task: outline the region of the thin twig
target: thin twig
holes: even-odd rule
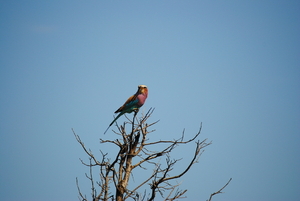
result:
[[[215,192],[211,194],[209,200],[207,201],[211,201],[212,197],[217,194],[223,193],[225,193],[221,191],[229,184],[232,179],[231,177],[229,180],[222,188]]]

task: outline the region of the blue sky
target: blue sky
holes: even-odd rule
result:
[[[232,181],[223,194],[215,196],[214,200],[225,201],[248,201],[257,200],[268,201],[299,200],[300,194],[300,145],[300,5],[298,1],[186,1],[2,1],[0,8],[0,92],[0,157],[0,192],[2,200],[77,200],[75,177],[79,178],[83,193],[90,195],[90,187],[83,174],[88,171],[77,158],[88,159],[70,131],[72,127],[85,143],[96,155],[100,155],[99,150],[112,153],[116,147],[99,145],[99,138],[117,139],[110,130],[104,137],[103,133],[113,117],[113,113],[137,89],[137,85],[144,84],[149,87],[149,96],[141,111],[142,113],[152,107],[156,110],[149,121],[161,120],[153,127],[157,130],[150,136],[150,140],[179,138],[184,128],[187,137],[191,137],[198,131],[201,121],[204,125],[199,140],[207,138],[214,143],[202,154],[199,162],[181,180],[181,189],[188,189],[187,200],[206,200],[212,192],[216,191],[232,177]],[[176,171],[180,171],[191,157],[194,146],[178,147],[173,158],[183,158]],[[122,117],[117,121],[121,123],[126,119]]]

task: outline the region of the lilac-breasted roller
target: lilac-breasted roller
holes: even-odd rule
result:
[[[138,112],[139,108],[144,104],[147,98],[148,94],[148,90],[146,85],[139,85],[136,93],[130,97],[128,99],[119,109],[115,111],[115,113],[119,113],[116,118],[112,121],[104,133],[105,134],[111,125],[121,116],[125,113]]]

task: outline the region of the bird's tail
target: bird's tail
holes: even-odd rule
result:
[[[119,117],[123,115],[125,113],[120,112],[122,113],[119,113],[117,117],[112,121],[104,133],[104,135],[107,131]]]

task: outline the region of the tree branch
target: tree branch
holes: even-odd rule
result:
[[[207,201],[211,201],[213,196],[221,193],[225,193],[221,191],[229,184],[232,179],[231,177],[229,180],[222,188],[215,192],[211,194],[209,200]]]
[[[185,129],[182,134],[178,139],[168,140],[161,140],[153,142],[148,142],[147,135],[155,130],[148,129],[159,121],[148,124],[147,121],[155,110],[151,108],[144,114],[142,114],[141,118],[137,118],[137,111],[133,114],[133,119],[130,119],[125,115],[128,121],[119,126],[116,121],[117,130],[113,132],[117,135],[119,139],[111,140],[106,140],[100,139],[100,143],[111,143],[120,149],[111,162],[107,157],[107,153],[105,154],[100,150],[103,159],[100,161],[93,155],[92,151],[87,149],[82,141],[72,128],[72,131],[77,141],[81,146],[89,158],[89,164],[80,159],[82,164],[89,167],[89,175],[85,174],[91,183],[92,197],[93,201],[97,201],[102,200],[106,201],[111,198],[114,201],[123,201],[129,198],[138,201],[143,201],[146,196],[146,189],[143,195],[136,192],[151,181],[150,186],[149,201],[153,201],[158,191],[163,198],[166,192],[165,201],[172,201],[183,197],[187,190],[179,190],[180,183],[174,184],[170,182],[185,175],[198,160],[202,153],[204,148],[212,143],[206,143],[207,139],[200,141],[195,139],[200,135],[202,128],[202,122],[200,125],[199,131],[189,139],[185,140]],[[174,168],[181,159],[171,159],[171,152],[180,145],[189,143],[196,141],[196,147],[192,157],[184,169],[178,174],[172,175],[171,173]],[[129,181],[133,176],[133,170],[138,167],[145,169],[149,167],[154,167],[152,174],[142,179],[133,190],[128,190]],[[100,189],[97,194],[95,183],[92,170],[95,166],[99,166],[99,175],[100,181],[96,182]],[[78,180],[76,177],[76,183],[79,194],[79,198],[83,201],[87,201],[86,196],[83,196],[78,185]],[[224,188],[229,184],[231,178],[224,187],[211,195],[208,201],[215,195],[221,193]],[[166,164],[164,168],[158,159],[165,156]],[[165,146],[158,151],[153,150],[151,145]],[[110,188],[115,188],[115,194],[111,196]]]

